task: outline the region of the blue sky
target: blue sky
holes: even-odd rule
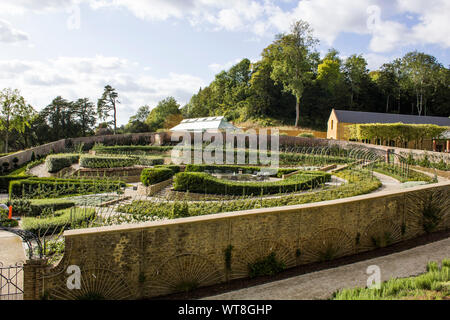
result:
[[[256,61],[264,47],[271,43],[277,33],[288,31],[290,23],[297,19],[308,20],[321,42],[317,49],[324,54],[332,46],[344,57],[360,52],[366,57],[370,69],[376,69],[382,64],[415,49],[434,55],[446,66],[450,65],[450,27],[448,21],[450,14],[450,3],[446,0],[301,0],[262,1],[243,0],[2,0],[0,4],[0,88],[11,87],[20,89],[26,100],[39,110],[46,106],[57,94],[69,99],[88,97],[95,101],[100,96],[105,85],[110,84],[118,90],[122,102],[119,113],[119,121],[122,125],[143,103],[154,107],[160,100],[172,94],[181,104],[187,103],[191,95],[214,79],[215,74],[243,58]]]

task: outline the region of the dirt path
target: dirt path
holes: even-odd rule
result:
[[[400,278],[418,275],[425,272],[427,262],[432,261],[440,261],[445,258],[450,258],[450,238],[442,240],[404,251],[331,269],[311,273],[286,279],[226,293],[209,297],[204,299],[229,300],[293,300],[316,299],[329,299],[334,292],[344,288],[365,287],[369,276],[366,272],[368,266],[375,265],[380,268],[382,282],[394,278]]]

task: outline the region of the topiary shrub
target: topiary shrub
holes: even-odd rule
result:
[[[174,175],[174,173],[171,169],[167,168],[147,168],[142,171],[141,176],[141,181],[145,186],[149,186],[169,179]]]
[[[179,173],[181,170],[180,166],[176,165],[155,165],[154,168],[166,168],[172,170],[174,174]]]

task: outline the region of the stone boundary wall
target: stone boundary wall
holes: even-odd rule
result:
[[[419,236],[425,233],[423,207],[435,208],[438,223],[431,231],[450,229],[450,182],[435,184],[323,202],[291,206],[260,209],[129,225],[73,230],[64,232],[66,247],[64,257],[57,266],[47,268],[33,285],[29,284],[27,273],[37,274],[31,266],[25,268],[25,290],[27,299],[38,299],[43,296],[53,299],[67,299],[86,298],[91,295],[108,299],[137,299],[148,298],[248,277],[248,266],[272,254],[288,268],[323,260],[331,259],[366,251]],[[69,290],[66,285],[69,276],[66,272],[70,265],[80,266],[82,280],[82,290]],[[31,293],[38,289],[43,290],[32,298]]]
[[[173,183],[173,178],[170,178],[170,179],[163,181],[153,185],[148,186],[140,185],[138,187],[137,194],[141,196],[151,196],[159,192],[168,186]]]
[[[0,165],[5,162],[10,162],[10,168],[12,168],[14,158],[17,157],[19,161],[18,164],[19,166],[31,160],[32,153],[34,152],[36,157],[39,156],[45,156],[53,152],[58,153],[64,151],[67,146],[74,145],[81,143],[89,144],[93,144],[97,142],[102,143],[112,143],[123,142],[138,143],[141,139],[145,139],[146,142],[153,145],[160,145],[167,141],[171,141],[167,137],[169,133],[146,133],[126,134],[95,136],[63,139],[14,153],[0,158]]]

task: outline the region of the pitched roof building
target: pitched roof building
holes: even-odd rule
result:
[[[432,124],[445,127],[450,127],[450,117],[421,116],[400,114],[366,112],[339,110],[332,109],[328,122],[327,139],[345,140],[349,140],[348,131],[346,128],[347,125],[354,124],[381,123],[385,124],[392,123],[417,124]],[[449,142],[446,138],[450,133],[446,132],[441,136],[441,140],[443,140],[444,145],[436,144],[436,140],[432,141],[429,141],[427,149],[439,149],[449,152],[450,148]]]
[[[180,131],[199,132],[203,132],[209,130],[240,130],[232,124],[227,121],[223,116],[216,116],[218,117],[194,118],[188,119],[184,119],[181,123],[174,127],[169,130],[172,131]]]

